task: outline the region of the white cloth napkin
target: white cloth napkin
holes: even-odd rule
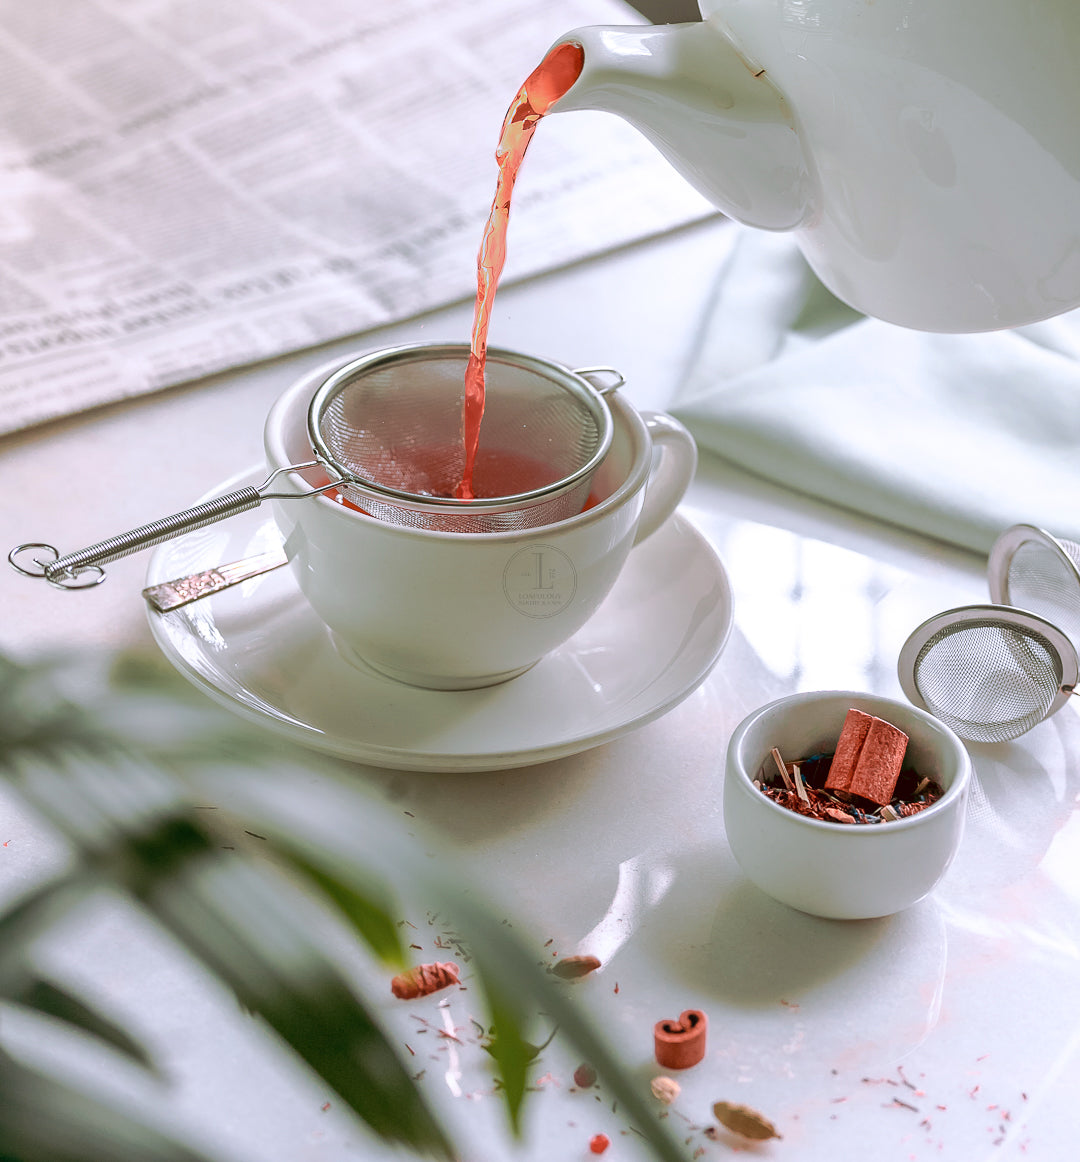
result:
[[[703,324],[698,347],[671,409],[694,432],[699,444],[767,478],[847,508],[981,552],[1009,525],[1025,521],[1072,540],[1080,540],[1080,311],[1014,330],[968,335],[930,334],[909,330],[858,314],[831,295],[814,275],[789,236],[738,228],[742,232],[725,262]]]

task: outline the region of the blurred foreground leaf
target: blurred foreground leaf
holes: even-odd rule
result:
[[[238,854],[223,851],[183,796],[183,788],[161,768],[117,750],[96,751],[53,745],[30,755],[20,750],[8,756],[7,774],[22,797],[74,843],[91,871],[124,889],[230,987],[244,1006],[259,1014],[339,1095],[377,1134],[428,1154],[452,1158],[452,1147],[397,1054],[366,1005],[309,933],[306,903],[274,870]]]
[[[0,1162],[192,1162],[213,1162],[209,1158],[97,1096],[92,1097],[39,1072],[27,1068],[0,1051]]]
[[[134,1038],[34,968],[32,942],[96,883],[120,889],[181,942],[324,1081],[375,1134],[421,1154],[453,1159],[454,1147],[367,1000],[330,957],[312,920],[313,898],[342,918],[379,960],[400,966],[406,960],[394,917],[403,893],[450,918],[473,959],[493,1034],[490,1044],[512,1128],[517,1133],[536,1049],[526,1038],[529,1026],[542,1012],[597,1070],[624,1111],[663,1162],[686,1162],[680,1147],[564,984],[542,969],[533,951],[431,843],[408,834],[387,807],[337,764],[295,755],[271,736],[244,729],[194,695],[178,699],[169,684],[140,680],[133,704],[113,697],[87,714],[58,697],[45,668],[24,669],[0,658],[0,776],[74,848],[76,866],[0,915],[0,993],[145,1061]],[[0,1055],[0,1159],[21,1162],[195,1162],[200,1156],[88,1095]],[[194,799],[219,805],[272,842],[267,861],[224,849]],[[38,1115],[49,1108],[62,1112],[47,1125]]]
[[[433,854],[411,861],[408,872],[410,894],[424,900],[427,908],[449,919],[467,947],[480,980],[494,1033],[489,1049],[498,1066],[513,1130],[520,1131],[520,1108],[526,1092],[528,1068],[535,1058],[535,1047],[526,1038],[526,1031],[537,1014],[544,1014],[599,1073],[625,1113],[662,1162],[687,1162],[680,1143],[657,1117],[655,1102],[647,1098],[596,1026],[573,998],[574,986],[540,967],[535,951],[503,917],[499,916],[459,867],[449,876],[442,859]],[[225,799],[304,866],[315,865],[334,880],[359,887],[380,873],[389,883],[403,877],[400,849],[386,820],[371,810],[370,799],[354,781],[323,779],[318,797],[291,781],[240,768],[232,768],[215,779]]]

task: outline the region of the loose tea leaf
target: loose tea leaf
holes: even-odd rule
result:
[[[756,1111],[745,1105],[720,1101],[713,1104],[713,1114],[724,1127],[734,1133],[751,1140],[764,1140],[782,1137],[776,1130],[773,1124]]]
[[[572,955],[562,959],[552,966],[551,972],[562,979],[571,980],[580,978],[596,970],[601,966],[601,962],[597,957],[590,955]]]
[[[833,789],[831,777],[837,753],[816,754],[791,762],[785,761],[776,747],[772,749],[754,781],[755,787],[780,806],[795,813],[819,820],[843,824],[876,824],[895,821],[918,813],[936,802],[945,792],[934,780],[906,767],[901,768],[892,787],[892,800],[883,804],[849,790]],[[896,731],[900,739],[907,738],[902,732]]]

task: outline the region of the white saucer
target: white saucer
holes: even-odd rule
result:
[[[496,770],[534,764],[585,751],[655,719],[683,700],[704,680],[725,646],[732,624],[731,588],[723,565],[702,535],[677,514],[632,552],[612,592],[586,627],[525,674],[501,685],[478,690],[448,692],[424,690],[404,685],[346,661],[299,591],[287,566],[166,614],[149,613],[152,632],[167,657],[185,677],[227,708],[296,742],[333,755],[388,768],[442,772]],[[156,584],[276,548],[281,543],[276,526],[264,509],[256,509],[158,546],[150,560],[146,584]],[[222,485],[222,492],[261,481],[263,473],[254,469]]]

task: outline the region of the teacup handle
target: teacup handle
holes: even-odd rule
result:
[[[667,413],[642,411],[641,415],[651,436],[655,457],[634,542],[638,544],[652,534],[675,510],[691,484],[696,470],[698,453],[694,438],[682,423]]]

